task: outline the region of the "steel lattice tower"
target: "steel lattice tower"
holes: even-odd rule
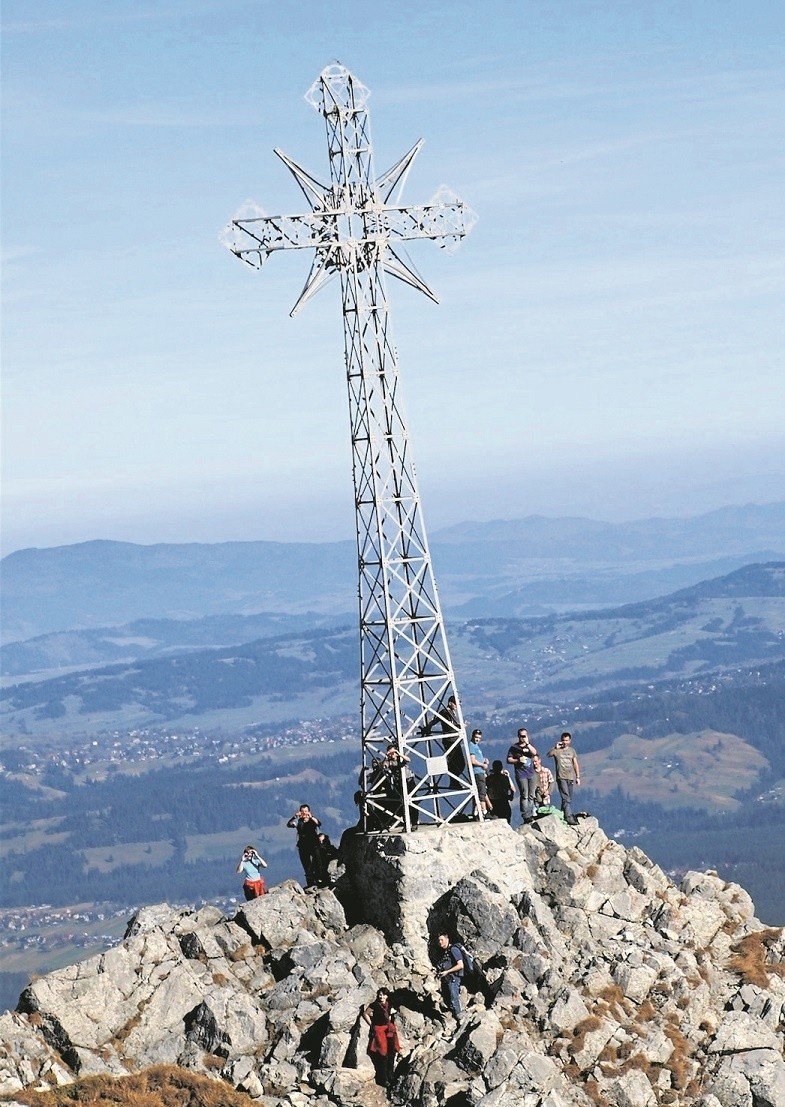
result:
[[[442,188],[428,205],[400,207],[389,202],[403,183],[422,141],[385,173],[376,178],[366,102],[369,92],[344,66],[327,66],[305,97],[325,117],[331,182],[325,186],[276,148],[276,152],[296,179],[312,211],[291,216],[240,215],[228,225],[224,240],[232,253],[257,269],[272,251],[311,247],[316,253],[305,285],[291,315],[334,274],[340,276],[351,431],[359,580],[363,809],[366,828],[411,829],[419,823],[440,823],[481,814],[468,756],[468,744],[433,573],[407,430],[400,406],[397,355],[392,339],[385,274],[392,274],[436,300],[431,290],[395,250],[396,243],[419,238],[438,240],[441,245],[457,245],[477,218],[457,197]],[[391,800],[390,777],[377,769],[389,745],[394,743],[410,763],[396,774],[395,800]]]

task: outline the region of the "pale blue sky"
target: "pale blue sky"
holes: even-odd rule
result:
[[[322,68],[339,59],[369,87],[377,170],[384,170],[421,136],[426,141],[408,179],[402,201],[421,204],[446,182],[476,210],[480,220],[457,254],[449,258],[428,242],[412,246],[412,259],[441,300],[439,307],[395,281],[389,286],[405,399],[427,519],[432,528],[461,519],[573,514],[615,519],[708,510],[725,503],[785,499],[785,7],[780,0],[618,2],[324,3],[247,0],[4,0],[4,310],[3,437],[4,551],[104,537],[142,542],[351,537],[352,492],[338,284],[332,283],[290,320],[310,260],[301,252],[274,256],[259,274],[246,269],[218,243],[222,227],[248,198],[275,214],[302,211],[303,196],[271,149],[277,145],[323,180],[327,175],[324,123],[302,97]]]

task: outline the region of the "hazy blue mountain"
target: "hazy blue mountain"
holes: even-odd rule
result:
[[[356,623],[355,614],[334,617],[308,612],[301,615],[266,613],[245,616],[229,614],[210,616],[195,620],[145,619],[119,626],[57,632],[24,641],[11,642],[1,648],[3,674],[7,678],[29,674],[57,675],[57,670],[89,667],[181,652],[191,649],[237,645],[256,639]]]
[[[482,523],[461,523],[439,530],[434,537],[441,544],[451,543],[465,545],[474,542],[511,548],[517,543],[531,557],[576,557],[581,560],[636,559],[653,560],[662,555],[675,559],[716,555],[719,550],[727,555],[743,553],[755,548],[781,549],[785,538],[785,502],[762,505],[753,504],[725,507],[699,516],[649,519],[612,523],[576,517],[553,518],[532,516],[516,520],[500,520]]]
[[[356,594],[354,543],[310,543],[236,542],[216,544],[143,545],[106,541],[94,541],[67,546],[17,551],[2,559],[4,641],[33,637],[46,632],[124,624],[142,618],[192,619],[229,612],[239,614],[285,611],[289,613],[345,611]]]
[[[730,667],[785,659],[785,562],[749,567],[662,598],[608,610],[527,619],[491,618],[449,624],[452,657],[465,705],[492,704],[498,708],[591,695],[612,686],[722,671]],[[218,650],[202,650],[83,671],[6,688],[0,697],[5,733],[58,733],[62,735],[163,723],[207,727],[216,725],[238,732],[255,722],[332,716],[355,709],[357,701],[357,629],[352,627],[273,637]]]
[[[470,616],[529,615],[580,607],[599,607],[650,598],[751,563],[785,558],[785,503],[728,508],[687,519],[654,519],[617,524],[584,519],[531,517],[519,520],[458,524],[432,534],[433,558],[445,610]],[[26,640],[53,632],[123,626],[144,619],[185,621],[223,614],[251,615],[259,613],[302,615],[310,612],[335,618],[354,608],[357,587],[355,543],[296,543],[244,542],[145,546],[104,540],[48,549],[20,550],[0,562],[3,588],[3,641]]]

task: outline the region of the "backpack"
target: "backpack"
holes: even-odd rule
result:
[[[471,981],[477,978],[478,972],[477,964],[472,954],[460,943],[456,943],[458,949],[460,950],[463,962],[463,977],[464,981]]]

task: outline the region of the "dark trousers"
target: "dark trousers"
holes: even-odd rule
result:
[[[533,817],[535,808],[536,782],[536,778],[519,776],[517,780],[519,791],[519,800],[521,817],[525,819],[530,819]]]
[[[443,1000],[452,1012],[456,1019],[460,1019],[461,1014],[460,995],[460,989],[463,978],[456,973],[451,973],[443,977],[440,982]]]
[[[566,820],[572,819],[572,805],[574,782],[573,780],[566,780],[559,778],[557,781],[558,789],[560,794],[562,811]]]
[[[312,846],[308,844],[298,845],[298,852],[304,872],[307,886],[322,885],[327,882],[327,873],[318,843]]]

